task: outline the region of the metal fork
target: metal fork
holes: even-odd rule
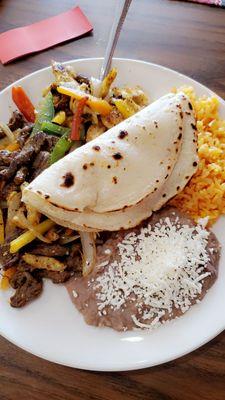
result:
[[[124,22],[130,5],[132,1],[133,0],[119,0],[119,2],[117,6],[115,15],[112,27],[110,33],[109,38],[104,57],[103,62],[101,68],[100,75],[99,79],[102,81],[109,71],[111,64],[112,59],[118,39]]]

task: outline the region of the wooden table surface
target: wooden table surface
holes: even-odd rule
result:
[[[2,338],[0,340],[0,400],[76,400],[172,400],[220,400],[225,399],[225,331],[208,344],[191,354],[164,365],[139,371],[116,373],[96,373],[77,370],[53,364],[35,357],[19,349]],[[116,56],[146,60],[175,69],[196,79],[225,97],[225,10],[206,6],[167,0],[133,0],[133,2],[117,47]],[[116,0],[0,0],[0,32],[40,20],[71,8],[76,4],[80,5],[93,24],[94,33],[80,40],[57,46],[50,50],[28,57],[5,66],[0,65],[0,90],[25,75],[48,65],[52,59],[63,61],[76,58],[102,56],[111,24]]]

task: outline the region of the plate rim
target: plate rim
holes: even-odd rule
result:
[[[45,360],[51,362],[61,365],[84,370],[95,371],[115,372],[116,371],[128,371],[137,370],[145,368],[150,368],[158,365],[162,365],[166,363],[182,357],[202,347],[213,339],[225,330],[225,322],[224,326],[216,330],[216,332],[212,334],[204,340],[197,344],[182,352],[179,352],[179,355],[174,354],[169,356],[162,362],[150,362],[145,360],[137,362],[137,361],[130,362],[130,367],[120,366],[118,361],[115,365],[111,367],[104,366],[100,367],[101,366],[94,367],[86,362],[76,362],[76,366],[71,363],[58,361],[52,357],[45,356],[35,351],[31,351],[29,348],[22,345],[18,345],[14,339],[9,338],[9,335],[3,333],[0,326],[0,335],[14,345],[20,348],[28,353]],[[207,90],[210,94],[216,96],[222,103],[225,108],[225,100],[205,85],[189,76],[160,64],[153,63],[148,61],[121,57],[114,57],[113,61],[138,63],[152,66],[180,76],[182,78],[187,79],[200,87]],[[8,91],[11,87],[21,82],[25,79],[30,78],[36,75],[47,71],[51,69],[51,66],[46,66],[22,77],[12,83],[0,91],[0,95],[4,95],[4,92]],[[67,65],[73,64],[81,62],[99,61],[103,60],[103,57],[83,57],[85,58],[72,59],[61,63]]]
[[[157,63],[153,63],[148,61],[136,59],[121,57],[113,57],[111,62],[116,61],[125,61],[125,62],[129,61],[137,63],[142,64],[150,65],[154,67],[158,67],[161,69],[174,73],[178,74],[181,77],[187,78],[193,82],[198,84],[199,85],[204,89],[205,88],[213,94],[217,96],[224,104],[225,100],[215,92],[211,89],[206,86],[202,83],[176,70],[163,65]],[[9,89],[9,88],[18,83],[26,78],[29,78],[35,75],[40,73],[51,69],[51,65],[50,65],[37,70],[23,76],[17,80],[12,82],[12,83],[7,86],[0,91],[0,94],[2,94]],[[103,60],[103,57],[83,57],[85,58],[81,58],[73,59],[61,62],[64,65],[69,65],[72,64],[70,63],[88,61],[86,62],[93,61],[98,61]]]
[[[28,354],[39,358],[48,362],[63,366],[86,371],[101,372],[116,372],[137,371],[143,369],[152,368],[158,366],[160,366],[173,361],[178,360],[187,355],[192,353],[197,350],[200,349],[213,340],[225,330],[225,324],[223,328],[219,329],[215,335],[214,333],[210,339],[205,339],[200,345],[196,344],[191,350],[184,351],[179,353],[179,356],[175,355],[166,357],[163,362],[159,362],[149,363],[149,361],[130,362],[130,367],[120,366],[118,361],[114,366],[110,367],[106,366],[102,363],[103,367],[96,367],[90,366],[86,363],[80,362],[81,363],[76,362],[76,366],[69,362],[61,362],[56,359],[52,358],[48,358],[47,356],[41,355],[38,352],[29,350],[24,346],[19,345],[13,340],[8,338],[8,335],[3,335],[0,330],[0,336],[1,336],[10,343],[16,347],[23,350]]]

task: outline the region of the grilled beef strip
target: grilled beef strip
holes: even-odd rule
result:
[[[17,271],[11,279],[10,282],[11,287],[16,290],[14,295],[10,298],[10,302],[11,306],[16,308],[23,307],[27,303],[39,296],[42,291],[43,287],[43,283],[38,274],[33,273],[33,274],[27,271]]]
[[[14,155],[8,167],[7,166],[4,170],[0,171],[0,181],[2,181],[6,182],[14,176],[16,172],[20,167],[24,165],[28,165],[33,159],[34,157],[40,150],[45,141],[46,135],[42,132],[38,132],[36,135],[28,139],[22,150]]]
[[[70,99],[69,97],[65,95],[60,95],[57,91],[57,94],[53,96],[54,107],[56,112],[62,111],[66,111],[68,116],[70,114],[72,115],[69,104],[70,104]],[[53,92],[54,94],[54,89]]]
[[[16,290],[10,301],[11,306],[18,308],[22,307],[39,296],[43,288],[43,279],[50,279],[55,284],[60,284],[65,282],[75,275],[81,275],[82,268],[81,255],[81,246],[78,242],[69,247],[58,245],[60,244],[47,245],[43,243],[36,246],[32,249],[28,249],[30,253],[41,255],[59,257],[65,257],[64,261],[67,265],[67,268],[61,272],[40,269],[36,269],[25,263],[17,254],[17,263],[18,267],[15,275],[10,279],[10,286]]]
[[[15,265],[19,262],[20,256],[20,254],[18,253],[13,253],[15,254],[10,253],[10,242],[20,235],[22,231],[22,229],[18,228],[15,227],[15,229],[14,233],[7,237],[5,237],[5,243],[1,245],[0,246],[0,264],[3,270],[6,270]]]
[[[20,130],[16,136],[16,139],[19,144],[21,149],[22,149],[29,137],[32,131],[34,123],[28,123],[21,129]]]
[[[31,181],[37,177],[41,172],[49,166],[50,153],[47,151],[40,151],[35,158],[33,163],[32,168],[33,171],[31,175]]]
[[[42,243],[38,244],[35,244],[31,250],[29,250],[29,254],[30,253],[37,255],[45,256],[50,257],[63,257],[68,256],[70,252],[68,247],[55,243],[53,244],[49,244]]]
[[[3,193],[4,186],[10,183],[13,178],[16,185],[20,185],[25,180],[30,181],[45,169],[48,165],[49,153],[55,145],[58,139],[55,136],[49,135],[43,132],[38,132],[35,136],[29,137],[21,151],[19,152],[16,151],[9,154],[8,152],[4,151],[0,151],[0,166],[5,166],[5,168],[0,168],[0,188]],[[30,177],[28,175],[28,170],[23,167],[29,168],[31,172]],[[1,199],[5,199],[5,195],[1,195]],[[43,152],[41,151],[42,147],[46,150]],[[7,189],[6,193],[7,195],[9,191]]]
[[[50,152],[52,151],[59,138],[53,135],[47,134],[45,132],[45,137],[44,150]]]
[[[20,128],[23,128],[27,122],[26,121],[22,113],[21,114],[18,110],[14,110],[16,111],[13,111],[12,116],[9,121],[8,126],[12,131],[14,131]]]
[[[9,243],[4,243],[4,244],[0,246],[0,262],[3,270],[6,270],[10,268],[16,264],[19,260],[20,256],[19,253],[11,254],[9,250]]]
[[[20,185],[25,181],[28,174],[28,170],[29,171],[27,167],[26,166],[22,166],[19,170],[18,169],[14,178],[14,183],[19,186]]]
[[[81,274],[82,269],[81,254],[81,246],[79,243],[63,246],[58,243],[48,244],[35,242],[26,248],[30,253],[63,259],[67,266],[65,270],[61,272],[36,269],[25,263],[21,258],[22,252],[11,254],[9,250],[9,244],[14,238],[7,238],[7,242],[0,247],[0,260],[3,270],[7,270],[14,265],[18,269],[10,281],[10,286],[16,290],[10,301],[12,307],[22,307],[35,298],[40,295],[43,287],[43,278],[51,279],[54,284],[62,283],[66,281],[75,274]],[[17,111],[15,111],[8,125],[12,131],[18,130],[16,136],[17,142],[19,143],[21,150],[12,152],[4,150],[0,151],[0,185],[1,191],[0,198],[6,200],[8,195],[14,190],[19,191],[21,185],[25,180],[29,182],[42,172],[49,164],[49,156],[58,139],[57,137],[39,131],[35,136],[30,136],[33,126],[31,123],[27,123],[21,113]],[[69,108],[68,98],[60,95],[58,110]],[[22,231],[17,229],[17,237]],[[3,132],[2,138],[5,136]]]
[[[9,166],[13,159],[18,153],[17,151],[11,152],[7,150],[0,150],[0,165],[3,166]]]

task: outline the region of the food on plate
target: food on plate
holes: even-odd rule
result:
[[[108,326],[120,331],[136,328],[154,328],[167,321],[183,314],[194,304],[202,299],[215,281],[217,276],[220,253],[220,246],[214,234],[199,224],[197,225],[189,218],[175,208],[166,208],[154,213],[152,217],[134,229],[112,233],[103,246],[99,246],[97,252],[97,265],[93,272],[86,277],[76,278],[66,284],[72,300],[83,315],[88,324],[99,326]]]
[[[2,267],[2,276],[1,287],[6,290],[9,286],[16,290],[10,301],[12,307],[21,307],[39,296],[43,289],[43,279],[49,279],[54,283],[63,283],[74,275],[81,275],[83,266],[83,272],[89,271],[82,255],[81,242],[85,250],[87,263],[91,256],[94,261],[94,251],[90,251],[95,238],[93,234],[83,236],[76,231],[59,226],[29,205],[25,205],[21,200],[23,186],[28,184],[43,171],[66,154],[96,137],[125,118],[116,107],[115,102],[117,98],[124,101],[124,111],[126,108],[125,99],[136,105],[134,112],[142,109],[148,102],[147,97],[141,88],[109,88],[116,76],[115,69],[102,84],[97,80],[76,73],[70,68],[54,61],[52,68],[55,78],[49,87],[43,89],[43,98],[39,105],[34,106],[29,98],[29,93],[19,86],[15,86],[12,90],[12,98],[19,110],[13,111],[12,115],[8,124],[0,123],[0,260]],[[90,106],[74,98],[60,93],[57,88],[69,83],[82,92],[84,100],[89,94]],[[100,90],[104,94],[104,99],[99,97]],[[110,110],[109,114],[105,115],[104,109]],[[101,242],[98,236],[96,243]]]
[[[199,165],[196,173],[181,193],[172,200],[171,204],[177,207],[182,211],[189,214],[196,222],[200,218],[208,217],[210,226],[214,223],[220,215],[225,213],[225,160],[224,156],[225,138],[225,121],[220,118],[219,113],[219,99],[215,96],[207,97],[205,96],[198,98],[191,87],[181,88],[189,97],[196,116],[196,124],[197,130]]]
[[[27,186],[23,189],[23,201],[40,211],[60,225],[81,231],[89,230],[107,230],[112,231],[134,227],[149,216],[183,188],[197,169],[198,162],[195,120],[188,97],[181,93],[166,95],[131,117],[120,123],[92,141],[72,152],[46,170]]]
[[[90,325],[109,326],[117,330],[153,328],[184,313],[194,304],[202,299],[217,277],[220,247],[215,235],[206,228],[207,223],[212,223],[224,210],[224,177],[222,153],[224,145],[225,123],[218,118],[216,98],[197,98],[190,88],[181,88],[149,104],[148,97],[140,87],[113,87],[118,72],[113,68],[103,82],[77,74],[70,68],[54,61],[52,68],[55,79],[43,92],[43,98],[39,105],[35,105],[21,86],[13,87],[12,98],[19,111],[14,111],[8,124],[0,123],[0,259],[2,266],[1,288],[5,290],[9,286],[15,290],[10,300],[11,307],[22,307],[40,295],[46,278],[57,284],[65,282],[72,300]]]

